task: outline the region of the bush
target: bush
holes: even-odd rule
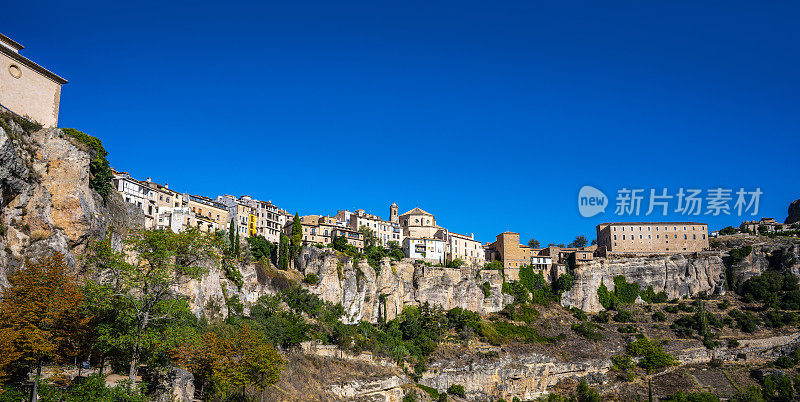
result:
[[[579,320],[584,321],[588,318],[586,313],[581,309],[576,307],[572,307],[571,310],[573,313],[573,317]]]
[[[651,284],[645,291],[640,294],[643,300],[649,303],[666,303],[668,299],[666,293],[663,291],[655,293],[652,286]]]
[[[667,353],[663,350],[661,341],[649,339],[643,335],[640,334],[636,336],[636,340],[627,345],[626,350],[629,355],[642,358],[639,362],[640,366],[650,372],[662,369],[676,364],[675,358]]]
[[[586,380],[583,378],[577,388],[577,394],[575,399],[579,402],[600,402],[601,398],[597,390],[588,386]]]
[[[728,347],[731,348],[735,348],[739,347],[740,343],[737,339],[729,339],[728,342]]]
[[[605,310],[601,310],[597,315],[593,316],[592,320],[595,322],[600,323],[608,323],[610,319],[610,314]]]
[[[613,320],[616,322],[624,323],[631,322],[632,318],[632,314],[629,311],[625,310],[620,310],[614,315]]]
[[[571,326],[572,330],[585,338],[595,341],[604,340],[604,335],[597,331],[603,329],[599,325],[586,322],[582,323],[574,324]]]
[[[313,273],[310,273],[306,275],[305,276],[303,280],[303,282],[311,285],[315,285],[319,283],[319,279],[317,275]]]
[[[483,291],[484,298],[488,298],[491,294],[491,286],[489,282],[487,281],[483,283],[481,287],[482,293]]]
[[[733,309],[728,314],[731,318],[735,319],[737,324],[738,328],[747,333],[751,333],[755,331],[759,322],[758,318],[753,314],[749,312],[744,313],[737,309]]]
[[[630,356],[626,355],[616,355],[611,357],[612,365],[611,370],[617,373],[620,378],[626,381],[631,381],[635,378],[634,369],[634,364]]]
[[[719,402],[719,398],[712,393],[708,392],[695,392],[686,394],[679,390],[677,393],[660,400],[663,402]]]
[[[466,396],[466,394],[464,386],[459,384],[453,384],[448,388],[447,393],[453,395],[457,396],[462,397],[462,398]]]
[[[653,313],[652,316],[653,321],[664,322],[666,319],[666,315],[664,312],[660,311],[657,311]]]
[[[629,325],[623,326],[617,328],[617,331],[621,333],[634,333],[638,332],[638,328],[634,325],[630,324]]]

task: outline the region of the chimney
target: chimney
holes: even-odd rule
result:
[[[151,177],[147,177],[146,180],[146,182],[150,183],[151,181]]]
[[[169,188],[169,184],[167,183],[165,183],[164,186],[164,188],[168,189]]]

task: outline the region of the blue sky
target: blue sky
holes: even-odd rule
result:
[[[207,195],[246,194],[273,201],[292,212],[334,214],[337,210],[362,208],[387,217],[389,203],[398,202],[402,211],[418,206],[435,214],[440,225],[487,241],[509,229],[545,242],[568,242],[579,233],[594,239],[594,225],[603,221],[652,219],[613,216],[613,208],[588,220],[577,213],[577,193],[582,185],[594,185],[612,198],[619,188],[737,188],[762,189],[759,215],[784,219],[789,202],[800,197],[797,186],[800,115],[799,4],[790,2],[697,1],[517,2],[187,2],[11,2],[1,31],[26,46],[22,53],[69,80],[62,93],[60,126],[78,128],[103,140],[113,166],[141,178],[149,176],[180,191]],[[651,220],[701,220],[716,228],[741,222],[740,216],[670,216]]]

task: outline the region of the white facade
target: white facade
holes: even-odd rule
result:
[[[404,238],[403,245],[403,250],[406,256],[413,259],[423,260],[434,263],[445,263],[445,257],[446,244],[445,240],[426,238],[409,238]]]
[[[447,247],[448,259],[451,260],[460,259],[470,265],[477,265],[482,266],[485,262],[485,254],[482,243],[474,239],[474,233],[469,236],[451,232],[446,232],[447,242]]]
[[[189,207],[159,207],[158,210],[155,226],[156,229],[169,229],[176,233],[180,233],[184,227],[190,227],[190,219],[193,215]]]
[[[350,228],[357,231],[363,226],[372,230],[379,240],[379,246],[387,247],[389,242],[394,241],[401,246],[403,240],[402,231],[398,223],[384,220],[375,215],[366,213],[362,208],[353,212],[346,210],[339,210],[335,218]]]
[[[114,172],[113,182],[117,190],[125,202],[132,204],[141,209],[145,216],[145,228],[149,229],[155,227],[154,222],[157,209],[155,191],[146,184],[134,179],[127,172]]]

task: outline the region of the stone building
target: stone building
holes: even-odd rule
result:
[[[443,230],[441,235],[437,233],[436,238],[446,238],[447,242],[446,246],[447,254],[447,259],[451,261],[456,259],[460,259],[469,265],[478,266],[483,266],[485,262],[485,253],[483,249],[483,244],[479,241],[475,240],[474,234],[465,235]]]
[[[603,256],[614,253],[627,254],[650,254],[699,252],[709,248],[707,224],[696,222],[620,222],[618,223],[603,223],[597,226],[597,248],[598,254]]]
[[[773,218],[762,218],[758,221],[745,221],[740,226],[740,230],[744,232],[749,232],[757,234],[760,233],[774,233],[790,229],[791,225],[778,222]]]
[[[228,209],[225,205],[212,200],[210,198],[196,195],[185,194],[183,198],[185,202],[185,206],[190,209],[193,215],[189,222],[189,226],[195,227],[204,232],[213,233],[218,230],[224,231],[228,231]]]
[[[287,221],[288,213],[275,205],[270,201],[264,201],[252,199],[248,196],[243,196],[238,200],[251,207],[255,220],[255,235],[263,236],[267,240],[274,243],[278,243],[280,239],[280,234]]]
[[[25,47],[4,35],[0,34],[0,104],[18,115],[30,118],[46,127],[56,127],[58,122],[61,88],[67,81],[18,53]]]
[[[431,214],[417,207],[399,216],[399,223],[402,230],[403,237],[424,238],[433,238],[441,228],[436,223],[435,217]]]
[[[341,236],[345,238],[349,244],[354,246],[359,252],[363,252],[364,246],[364,240],[362,234],[333,217],[317,215],[300,216],[300,222],[302,229],[302,244],[307,246],[316,244],[326,246],[332,245],[334,237]],[[291,238],[293,226],[297,223],[292,221],[285,226],[283,230],[286,235]]]

